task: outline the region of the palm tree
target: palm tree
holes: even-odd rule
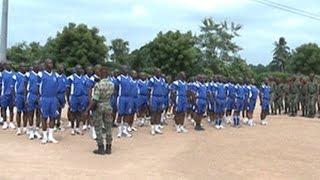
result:
[[[273,59],[271,63],[269,64],[277,65],[277,66],[281,72],[284,72],[285,70],[285,66],[287,61],[288,61],[290,54],[290,49],[287,45],[287,43],[284,37],[280,37],[279,42],[274,42],[275,47],[273,51]]]
[[[115,39],[111,41],[111,46],[109,47],[112,52],[113,52],[110,57],[113,62],[123,63],[124,59],[129,53],[129,42],[119,38],[120,39]]]

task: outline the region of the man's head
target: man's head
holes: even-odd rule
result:
[[[126,65],[122,65],[121,68],[121,74],[126,75],[128,75],[129,71],[128,67]]]
[[[100,73],[100,69],[103,67],[99,64],[98,63],[95,67],[95,71],[94,69],[95,73],[96,74],[98,75]]]
[[[79,64],[78,63],[75,67],[75,71],[77,75],[81,75],[82,73],[82,66]]]
[[[161,77],[161,70],[158,68],[156,68],[155,71],[155,76],[159,78]]]
[[[178,80],[182,80],[185,81],[186,80],[186,76],[185,72],[181,71],[182,72],[178,73],[177,78]]]
[[[315,74],[313,72],[309,74],[309,78],[312,82],[314,80],[315,76]]]
[[[40,68],[39,67],[39,61],[37,61],[33,63],[32,66],[32,70],[37,73],[38,73]]]
[[[137,79],[138,75],[136,71],[134,70],[131,71],[131,76],[133,79]]]
[[[26,65],[24,63],[20,63],[19,66],[19,71],[22,73],[26,73]]]
[[[45,68],[47,71],[51,71],[53,67],[53,61],[50,59],[46,59],[45,62]]]
[[[108,74],[108,70],[106,66],[102,66],[100,69],[99,75],[103,80],[103,78],[107,78]]]
[[[139,78],[142,80],[146,80],[147,76],[146,77],[146,73],[142,72],[139,74]]]
[[[64,65],[63,64],[59,64],[57,67],[57,72],[60,74],[64,73],[65,71]]]
[[[88,66],[86,69],[86,74],[89,76],[93,75],[94,71],[93,73],[93,67],[92,66]]]

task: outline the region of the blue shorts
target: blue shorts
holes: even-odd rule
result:
[[[139,95],[137,102],[137,106],[138,110],[139,111],[145,107],[149,106],[148,105],[148,97],[145,95]]]
[[[175,111],[178,113],[182,113],[186,112],[189,106],[188,105],[188,101],[187,97],[181,96],[177,96],[176,98]]]
[[[59,115],[58,108],[58,101],[56,97],[41,97],[40,100],[40,108],[42,115],[43,118],[55,118]]]
[[[27,97],[23,95],[19,94],[16,94],[15,99],[15,105],[17,109],[18,112],[26,112],[27,108],[26,105],[26,101]]]
[[[207,102],[206,99],[200,98],[199,97],[196,101],[195,107],[194,110],[196,113],[200,115],[205,113],[206,109]]]
[[[244,100],[242,99],[236,99],[235,104],[235,111],[239,113],[243,110],[244,104]]]
[[[164,100],[162,96],[151,96],[150,101],[150,111],[153,112],[162,112],[165,108]]]
[[[253,112],[255,108],[256,104],[256,99],[250,99],[249,103],[247,108],[248,112]]]
[[[13,107],[14,105],[15,100],[13,95],[8,94],[6,95],[1,96],[1,106],[2,108]]]
[[[227,99],[226,106],[226,110],[229,111],[230,111],[234,109],[235,102],[235,98],[231,97],[228,97]]]
[[[69,104],[70,108],[70,111],[73,112],[81,112],[85,111],[87,106],[88,100],[83,96],[75,96],[71,95],[70,98]]]
[[[220,114],[225,112],[226,104],[226,100],[225,99],[221,99],[217,98],[216,103],[216,107],[215,112]]]
[[[66,101],[65,97],[65,93],[58,93],[57,96],[57,98],[59,105],[60,108],[64,108]]]
[[[134,114],[134,99],[133,101],[132,97],[126,96],[119,96],[117,100],[117,104],[118,112],[119,116],[130,115]]]
[[[261,105],[261,107],[263,111],[269,111],[269,99],[263,99]]]
[[[34,111],[34,110],[39,108],[39,101],[38,103],[39,97],[37,95],[30,93],[28,93],[27,98],[27,111],[29,112]]]

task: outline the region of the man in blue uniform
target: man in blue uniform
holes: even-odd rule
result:
[[[226,87],[224,83],[223,77],[222,76],[218,76],[218,80],[216,94],[216,111],[215,111],[217,119],[216,120],[215,126],[217,129],[221,129],[223,128],[222,123],[223,117],[225,113],[226,102],[226,98],[227,94]]]
[[[240,125],[240,113],[242,112],[244,104],[244,100],[245,92],[243,85],[243,84],[236,84],[235,89],[236,87],[236,94],[235,107],[234,111],[233,116],[234,127],[238,127],[239,129]],[[241,83],[241,81],[239,82]]]
[[[140,78],[138,81],[139,91],[137,107],[138,109],[138,118],[140,118],[139,126],[144,126],[147,114],[148,114],[148,89],[149,91],[148,85],[148,81],[146,78],[146,74],[143,72],[142,71],[139,75],[139,79]]]
[[[270,97],[270,86],[268,84],[268,79],[265,79],[265,80],[262,86],[261,87],[259,97],[260,97],[261,109],[261,114],[260,116],[261,120],[261,124],[263,125],[267,125],[268,123],[266,119],[266,118],[269,113]]]
[[[164,110],[165,105],[164,102],[164,98],[163,93],[164,95],[165,81],[161,75],[161,71],[160,69],[156,69],[155,74],[153,77],[151,77],[148,83],[150,94],[150,98],[149,102],[151,117],[151,134],[154,135],[157,133],[160,134],[163,132],[160,129],[161,114]]]
[[[61,113],[63,108],[65,107],[66,99],[65,100],[67,85],[67,78],[65,74],[64,65],[61,64],[57,66],[57,70],[58,76],[57,80],[58,82],[58,92],[57,96],[58,104],[58,108],[59,114],[56,121],[56,128],[57,130],[61,130],[60,126],[61,124]]]
[[[131,73],[132,80],[131,84],[131,88],[130,98],[132,99],[133,105],[133,112],[130,116],[128,122],[128,129],[127,127],[128,132],[137,131],[137,130],[134,126],[133,128],[134,117],[135,115],[138,111],[138,102],[139,88],[137,78],[138,78],[137,73],[137,72],[133,70]]]
[[[121,75],[118,76],[116,81],[115,82],[115,86],[116,86],[115,90],[118,91],[117,107],[118,111],[118,117],[117,121],[118,125],[118,133],[117,137],[119,138],[123,135],[122,134],[126,136],[127,137],[132,137],[132,135],[127,131],[128,125],[129,120],[130,122],[130,118],[134,113],[133,109],[134,107],[134,103],[132,100],[131,95],[132,81],[133,81],[131,76],[129,75],[129,71],[127,66],[122,66],[121,69]]]
[[[40,116],[39,101],[39,75],[38,77],[39,69],[39,62],[35,62],[32,67],[31,67],[29,72],[25,73],[28,79],[27,92],[28,90],[27,99],[27,107],[29,126],[29,139],[31,140],[35,138],[41,139],[41,136],[39,132],[41,120]],[[36,116],[36,125],[34,128],[34,116]]]
[[[76,72],[68,78],[68,84],[67,94],[69,101],[70,111],[71,129],[71,135],[75,135],[76,133],[82,135],[83,135],[82,131],[79,129],[82,118],[83,113],[85,110],[85,103],[87,103],[84,98],[84,92],[86,91],[85,80],[83,76],[82,75],[82,66],[80,65],[76,65],[75,70]]]
[[[197,80],[193,85],[192,90],[194,94],[193,95],[194,99],[195,97],[195,110],[194,108],[195,114],[195,120],[196,124],[195,126],[195,130],[200,131],[204,130],[204,129],[201,125],[201,123],[202,119],[207,107],[206,108],[207,100],[207,89],[205,84],[204,83],[204,75],[199,75],[197,76]]]
[[[59,113],[58,111],[57,92],[58,83],[57,79],[58,75],[54,72],[52,71],[53,65],[53,64],[52,60],[48,59],[45,62],[45,70],[41,72],[39,72],[40,92],[40,108],[42,115],[42,123],[43,137],[41,142],[42,144],[46,144],[47,142],[58,143],[58,141],[53,137],[55,121]],[[49,130],[47,133],[47,122],[49,118]]]
[[[228,84],[227,85],[227,94],[226,111],[226,120],[227,124],[232,123],[232,111],[234,108],[236,96],[236,91],[234,83],[234,80],[230,79]]]
[[[259,92],[258,88],[254,85],[255,83],[253,79],[252,78],[251,83],[248,88],[249,88],[248,107],[247,111],[248,113],[248,125],[252,127],[254,125],[253,122],[253,114],[256,104],[257,98],[259,94]]]
[[[175,112],[175,116],[174,118],[176,127],[176,131],[179,133],[183,132],[184,133],[188,131],[184,128],[184,126],[185,116],[187,111],[188,105],[188,98],[187,100],[188,90],[186,80],[186,76],[184,72],[180,72],[177,76],[177,80],[172,83],[171,87],[175,95],[175,108],[174,106]]]
[[[1,78],[2,80],[1,85],[2,83],[1,94],[1,112],[4,122],[2,128],[5,129],[10,128],[14,129],[15,127],[15,125],[13,123],[13,118],[14,98],[14,92],[15,94],[14,86],[15,84],[14,73],[11,69],[11,64],[9,63],[5,63],[4,65],[4,69],[5,69],[1,74]],[[7,123],[7,113],[6,113],[8,108],[9,108],[10,114],[10,121],[11,122]]]
[[[12,77],[15,79],[15,103],[17,110],[16,118],[17,126],[17,135],[21,135],[21,133],[25,133],[27,132],[27,117],[26,113],[27,107],[26,108],[27,90],[27,84],[28,80],[26,74],[26,67],[22,62],[19,66],[19,72],[15,73],[16,74]],[[23,118],[23,131],[21,132],[21,118]]]
[[[91,99],[92,94],[92,90],[95,84],[95,77],[93,75],[93,68],[90,66],[88,66],[86,70],[86,74],[84,76],[85,82],[85,86],[86,88],[84,89],[83,102],[84,100],[83,107],[84,105],[83,109],[86,109],[88,107],[89,103],[89,99]],[[86,128],[90,128],[91,122],[91,117],[86,115],[82,117],[90,117],[86,119],[83,119],[83,129],[84,131],[88,129]]]

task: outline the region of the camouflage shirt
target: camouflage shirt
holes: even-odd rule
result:
[[[112,110],[111,103],[110,99],[114,91],[114,84],[106,78],[101,80],[94,86],[93,93],[93,100],[97,101],[98,104],[97,107],[96,111],[101,112],[108,112]]]
[[[316,82],[317,81],[308,81],[307,85],[307,89],[309,94],[316,94],[318,91],[318,86]]]

